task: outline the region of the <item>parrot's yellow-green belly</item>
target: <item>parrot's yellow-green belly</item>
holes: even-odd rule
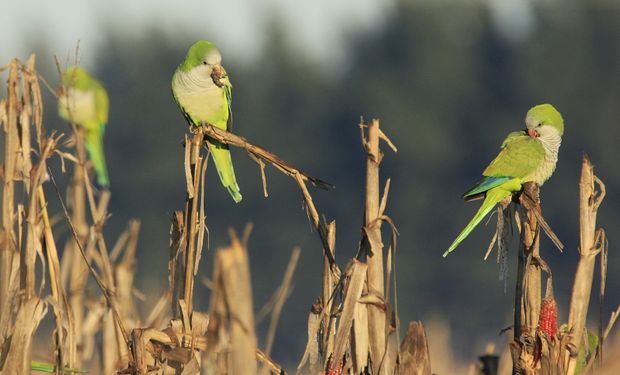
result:
[[[60,97],[58,103],[59,114],[66,120],[80,125],[86,127],[90,124],[97,124],[97,117],[94,93],[91,91],[84,91],[73,89],[68,89],[67,94]]]
[[[214,87],[205,88],[189,92],[181,90],[177,91],[177,97],[179,102],[183,108],[189,115],[194,123],[206,122],[220,128],[226,129],[229,114],[228,103],[224,91],[215,85]]]
[[[540,166],[531,173],[523,178],[522,181],[525,182],[531,181],[536,183],[541,186],[550,178],[554,171],[557,163],[557,156],[554,158],[546,156]]]

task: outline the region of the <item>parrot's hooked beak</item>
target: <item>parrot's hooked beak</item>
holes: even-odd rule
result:
[[[222,68],[220,64],[214,64],[212,70],[212,75],[218,79],[221,79],[222,77]]]
[[[223,85],[220,81],[223,76],[222,68],[220,64],[215,64],[214,66],[213,64],[211,76],[214,82],[217,86],[222,87]]]
[[[534,129],[527,129],[527,134],[532,138],[538,138],[540,136],[538,132]]]

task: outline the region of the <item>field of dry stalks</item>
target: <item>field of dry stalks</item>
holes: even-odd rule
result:
[[[59,373],[126,374],[284,374],[291,370],[303,374],[503,374],[620,374],[620,339],[610,346],[607,342],[620,309],[607,318],[587,309],[593,293],[601,306],[604,302],[608,244],[605,231],[597,227],[597,211],[605,195],[605,184],[595,175],[590,161],[584,157],[579,184],[580,245],[567,322],[558,322],[552,274],[538,247],[541,234],[551,237],[560,250],[563,246],[543,217],[537,185],[529,185],[513,203],[498,208],[497,230],[490,251],[496,243],[500,258],[506,250],[512,227],[518,228],[520,246],[514,304],[514,324],[506,334],[506,348],[491,348],[470,364],[456,364],[450,351],[449,329],[436,322],[399,322],[396,267],[398,228],[387,212],[391,180],[381,181],[382,145],[391,157],[397,149],[376,120],[359,124],[363,149],[367,153],[364,215],[359,248],[338,251],[348,261],[343,269],[336,263],[336,222],[325,219],[311,195],[312,188],[330,189],[330,184],[309,175],[265,149],[237,135],[203,124],[184,138],[184,161],[186,197],[172,217],[168,265],[169,288],[147,316],[139,316],[133,283],[141,222],[132,220],[119,238],[105,238],[101,232],[108,219],[109,190],[98,191],[91,183],[92,171],[86,156],[82,130],[74,125],[65,135],[45,128],[42,113],[42,83],[53,95],[56,91],[37,73],[34,54],[25,64],[15,59],[0,68],[8,90],[0,98],[0,124],[2,128],[2,228],[0,234],[0,366],[1,374],[25,374],[35,370]],[[213,264],[200,264],[208,229],[205,211],[205,173],[209,165],[205,139],[214,139],[245,150],[261,169],[265,194],[267,190],[264,169],[269,165],[289,176],[300,190],[310,220],[316,232],[324,260],[314,268],[322,274],[322,294],[309,302],[308,326],[298,327],[297,335],[307,335],[305,353],[299,353],[298,369],[284,369],[271,357],[278,321],[300,256],[295,249],[268,311],[270,323],[263,348],[258,346],[247,245],[252,226],[243,233],[230,232],[230,246],[216,250]],[[209,310],[199,312],[192,304],[197,267],[211,267]],[[49,313],[55,323],[52,338],[40,336],[39,324]],[[71,231],[66,243],[59,243],[54,224],[62,221]],[[54,177],[64,173],[72,175],[72,183],[61,192]],[[585,329],[589,314],[599,323],[597,329]],[[47,212],[50,201],[60,202],[61,212]],[[48,167],[50,158],[62,161],[60,171]],[[592,292],[593,278],[599,278],[600,289]]]

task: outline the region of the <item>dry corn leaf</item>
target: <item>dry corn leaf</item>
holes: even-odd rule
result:
[[[362,292],[366,277],[367,264],[353,260],[350,277],[345,293],[342,312],[336,333],[334,352],[332,358],[339,360],[345,354],[355,313],[355,309]]]
[[[418,375],[431,375],[431,366],[429,350],[425,329],[421,321],[410,321],[406,334],[400,347],[400,355],[399,374]]]
[[[308,338],[305,350],[301,360],[297,367],[297,371],[300,372],[308,362],[311,373],[315,373],[320,368],[319,359],[319,351],[318,334],[322,321],[320,312],[314,311],[310,311],[308,318]]]
[[[30,373],[32,346],[33,337],[41,321],[47,312],[47,304],[37,297],[33,297],[22,305],[19,309],[13,327],[11,343],[11,349],[8,353],[4,364],[3,371],[4,374],[25,374]]]
[[[367,365],[368,364],[369,348],[368,325],[368,311],[365,305],[360,301],[365,297],[361,297],[359,302],[355,305],[354,311],[353,330],[351,340],[352,366],[355,374],[360,374]]]

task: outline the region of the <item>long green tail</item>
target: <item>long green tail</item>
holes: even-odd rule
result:
[[[240,189],[237,183],[235,175],[230,152],[228,146],[217,142],[209,142],[209,149],[214,161],[217,170],[222,183],[227,189],[234,201],[237,203],[242,200],[242,196],[240,193]]]
[[[508,188],[504,184],[487,191],[486,196],[479,210],[446,251],[443,255],[444,258],[457,247],[470,233],[492,209],[499,202],[512,194],[512,191],[507,189]]]
[[[99,129],[86,129],[86,147],[90,159],[93,164],[97,178],[97,182],[101,187],[106,188],[110,187],[105,158],[103,142],[103,129],[104,125],[101,125]]]
[[[55,365],[51,363],[42,362],[38,361],[31,361],[31,370],[49,373],[55,373]],[[87,373],[87,370],[83,369],[75,368],[65,368],[64,367],[63,372],[74,373]]]

